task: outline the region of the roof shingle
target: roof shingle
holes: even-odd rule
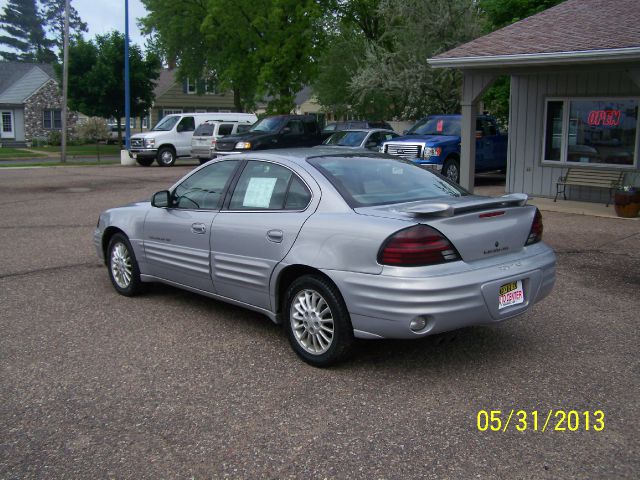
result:
[[[433,57],[436,59],[549,53],[574,52],[640,47],[640,0],[567,0],[559,5]]]

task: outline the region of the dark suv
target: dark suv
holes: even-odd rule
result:
[[[239,134],[226,136],[216,143],[214,154],[220,156],[252,150],[299,147],[306,147],[318,145],[322,142],[319,126],[315,117],[306,115],[281,115],[263,118],[253,125],[249,131]]]

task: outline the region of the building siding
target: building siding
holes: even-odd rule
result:
[[[197,110],[203,110],[213,112],[223,110],[235,111],[233,96],[231,92],[220,94],[186,94],[183,90],[183,83],[177,80],[172,86],[163,93],[156,97],[151,114],[151,122],[153,126],[162,118],[164,109],[182,109],[183,112],[194,112]]]
[[[617,96],[640,97],[640,88],[625,71],[603,68],[599,70],[589,71],[512,75],[511,80],[508,161],[507,192],[523,192],[533,196],[555,197],[556,183],[559,177],[566,174],[567,166],[557,167],[542,164],[542,154],[544,131],[545,100],[550,97],[613,97]],[[584,201],[606,202],[609,195],[604,189],[595,189],[584,187],[567,187],[567,198]],[[629,168],[627,178],[637,179],[640,168]]]

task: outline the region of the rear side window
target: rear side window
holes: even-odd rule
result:
[[[231,134],[233,129],[233,124],[220,124],[218,128],[218,135],[222,135],[222,136]]]
[[[292,179],[287,195],[284,208],[288,210],[304,210],[311,200],[311,193],[303,182],[295,175]]]
[[[252,126],[253,125],[238,125],[237,129],[237,133],[242,133],[250,130]]]
[[[351,156],[347,157],[323,157],[311,158],[306,160],[321,172],[334,186],[352,208],[379,205],[425,200],[441,197],[457,197],[469,194],[465,190],[442,177],[421,168],[413,163],[399,159],[391,159],[382,157],[364,156]]]
[[[213,136],[214,126],[213,124],[202,123],[204,124],[199,125],[195,131],[193,136]]]

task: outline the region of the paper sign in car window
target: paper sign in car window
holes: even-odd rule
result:
[[[243,207],[262,208],[269,208],[270,201],[278,178],[251,178],[246,190],[243,202]]]
[[[443,129],[444,121],[441,119],[437,121],[436,131],[439,133],[443,132]]]

